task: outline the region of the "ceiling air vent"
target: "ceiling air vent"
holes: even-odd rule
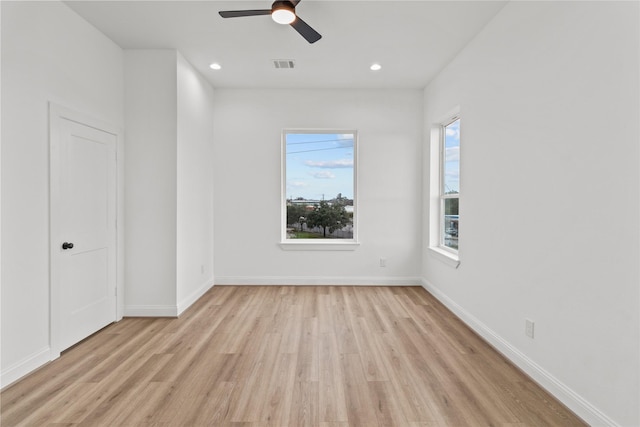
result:
[[[284,60],[280,59],[282,60],[273,60],[274,67],[277,69],[292,69],[296,66],[293,60]]]

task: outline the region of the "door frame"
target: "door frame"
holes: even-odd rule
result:
[[[114,135],[116,139],[116,199],[116,258],[115,262],[116,276],[116,307],[115,320],[119,322],[123,318],[124,296],[124,206],[124,178],[122,157],[123,149],[122,129],[117,126],[100,120],[88,114],[78,112],[49,101],[49,182],[50,186],[49,203],[49,254],[50,276],[49,288],[50,292],[49,333],[50,361],[58,358],[61,352],[60,335],[60,308],[58,304],[60,293],[59,270],[54,258],[59,249],[58,241],[60,221],[58,217],[60,205],[60,184],[57,178],[61,169],[60,160],[58,154],[61,138],[61,126],[62,120],[68,120]]]

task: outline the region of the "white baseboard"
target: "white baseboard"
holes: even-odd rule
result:
[[[47,363],[55,358],[52,356],[50,347],[48,346],[39,350],[22,360],[10,366],[0,374],[0,389],[3,389],[30,373]]]
[[[283,276],[265,276],[261,277],[251,276],[224,276],[215,278],[215,284],[220,285],[233,285],[288,286],[292,285],[305,286],[338,286],[342,285],[351,286],[421,286],[421,278],[417,277],[324,277],[326,276],[313,277],[305,276],[301,277]]]
[[[169,305],[124,305],[124,317],[178,317],[178,307]]]
[[[607,426],[618,427],[620,426],[574,391],[556,378],[507,341],[468,312],[427,280],[422,279],[422,286],[441,302],[468,326],[514,364],[591,426]]]
[[[189,295],[185,298],[182,301],[178,302],[177,309],[177,314],[179,315],[192,305],[194,303],[207,292],[210,288],[214,286],[213,279],[210,279]]]

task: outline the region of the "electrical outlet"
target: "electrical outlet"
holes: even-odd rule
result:
[[[379,263],[380,267],[386,267],[386,260],[387,262],[386,258],[380,258]]]
[[[529,319],[525,319],[525,332],[526,336],[533,339],[534,337],[534,325],[535,325],[534,321]]]

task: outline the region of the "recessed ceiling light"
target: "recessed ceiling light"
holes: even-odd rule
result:
[[[370,66],[370,70],[374,71],[378,71],[381,70],[382,67],[379,63],[375,63]]]
[[[220,64],[218,63],[212,63],[211,65],[210,63],[210,68],[214,70],[220,70],[222,68]]]

